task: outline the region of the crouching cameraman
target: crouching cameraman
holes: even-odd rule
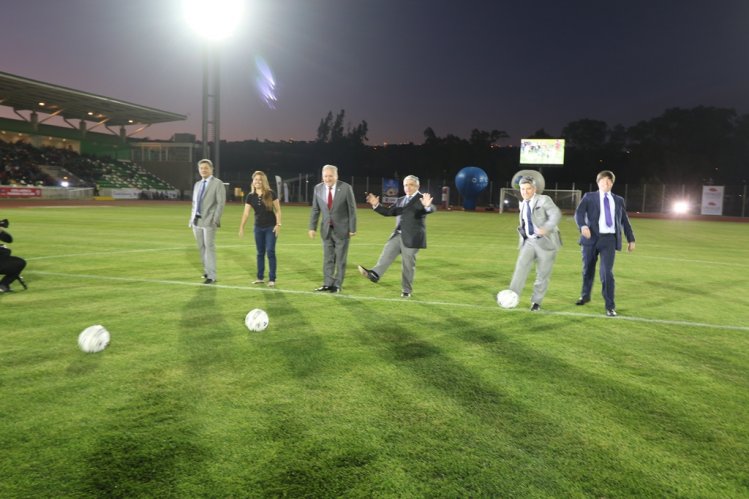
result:
[[[19,257],[11,256],[11,250],[4,245],[0,243],[0,275],[4,276],[0,281],[0,293],[11,292],[10,285],[14,281],[18,280],[25,289],[27,287],[20,274],[26,265],[26,261]],[[0,241],[10,244],[13,240],[12,235],[3,229],[8,228],[8,219],[0,220]]]

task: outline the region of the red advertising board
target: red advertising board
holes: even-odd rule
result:
[[[33,187],[22,187],[0,186],[0,198],[29,198],[40,197],[42,196],[42,192],[41,188]]]

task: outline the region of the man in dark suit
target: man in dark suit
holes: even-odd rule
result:
[[[627,250],[631,253],[635,248],[635,237],[626,210],[624,199],[610,192],[616,178],[612,171],[600,171],[597,177],[598,191],[585,194],[575,212],[575,220],[581,232],[580,240],[583,264],[582,273],[582,290],[576,305],[583,305],[590,301],[596,265],[599,255],[601,259],[600,276],[605,304],[606,316],[617,316],[615,304],[615,281],[613,271],[615,252],[622,250],[622,230],[627,240]]]
[[[432,203],[432,196],[428,193],[423,194],[418,191],[420,183],[418,177],[409,174],[403,181],[405,195],[399,198],[395,204],[389,207],[381,206],[379,197],[369,193],[366,200],[376,212],[384,216],[396,216],[396,226],[385,245],[377,263],[371,270],[358,265],[360,274],[376,283],[382,277],[396,257],[400,254],[402,263],[402,297],[407,298],[411,297],[415,270],[416,255],[420,248],[426,248],[426,233],[425,218],[427,214],[435,212],[436,208]]]
[[[323,266],[324,280],[323,285],[314,291],[340,293],[343,283],[350,239],[356,232],[356,204],[352,187],[348,184],[338,180],[338,170],[336,166],[326,164],[322,169],[322,178],[323,182],[315,186],[308,229],[309,238],[314,238],[318,222],[322,216],[320,227],[323,249]]]
[[[27,287],[23,279],[20,275],[21,271],[25,268],[26,262],[24,259],[11,255],[11,250],[0,243],[0,275],[4,275],[0,282],[0,293],[11,292],[10,284],[18,280],[25,289]],[[13,239],[11,235],[2,228],[0,228],[0,241],[7,243],[12,243]]]
[[[201,179],[194,186],[191,215],[188,226],[192,228],[200,254],[204,272],[204,284],[213,284],[216,280],[216,249],[215,244],[216,232],[219,227],[226,200],[226,191],[222,181],[213,176],[213,163],[207,159],[203,159],[198,162],[198,168]]]

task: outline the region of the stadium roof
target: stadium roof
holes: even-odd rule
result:
[[[6,73],[0,72],[0,105],[11,107],[17,111],[34,111],[38,113],[53,114],[68,119],[103,122],[107,125],[121,126],[143,124],[152,124],[187,120],[186,116],[126,102],[111,98],[34,80]]]

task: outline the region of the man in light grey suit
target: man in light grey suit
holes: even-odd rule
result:
[[[338,180],[338,170],[336,166],[326,164],[322,169],[322,183],[315,186],[308,229],[309,238],[314,238],[321,215],[320,229],[323,247],[323,265],[324,281],[322,286],[314,291],[335,293],[341,291],[344,277],[350,237],[356,234],[356,205],[352,187],[348,184]]]
[[[188,226],[192,228],[201,257],[204,270],[204,284],[213,284],[216,280],[216,255],[215,242],[216,232],[219,227],[226,200],[226,191],[222,181],[213,176],[213,163],[207,159],[203,159],[198,162],[198,168],[201,178],[194,186],[190,219]]]
[[[550,197],[536,193],[536,187],[535,180],[531,177],[522,177],[519,183],[520,190],[523,201],[520,206],[519,224],[518,231],[520,236],[519,243],[519,253],[510,286],[511,290],[520,295],[523,289],[532,264],[536,261],[536,278],[531,299],[531,311],[538,311],[548,288],[551,273],[558,249],[562,246],[558,225],[562,216],[561,212]]]

